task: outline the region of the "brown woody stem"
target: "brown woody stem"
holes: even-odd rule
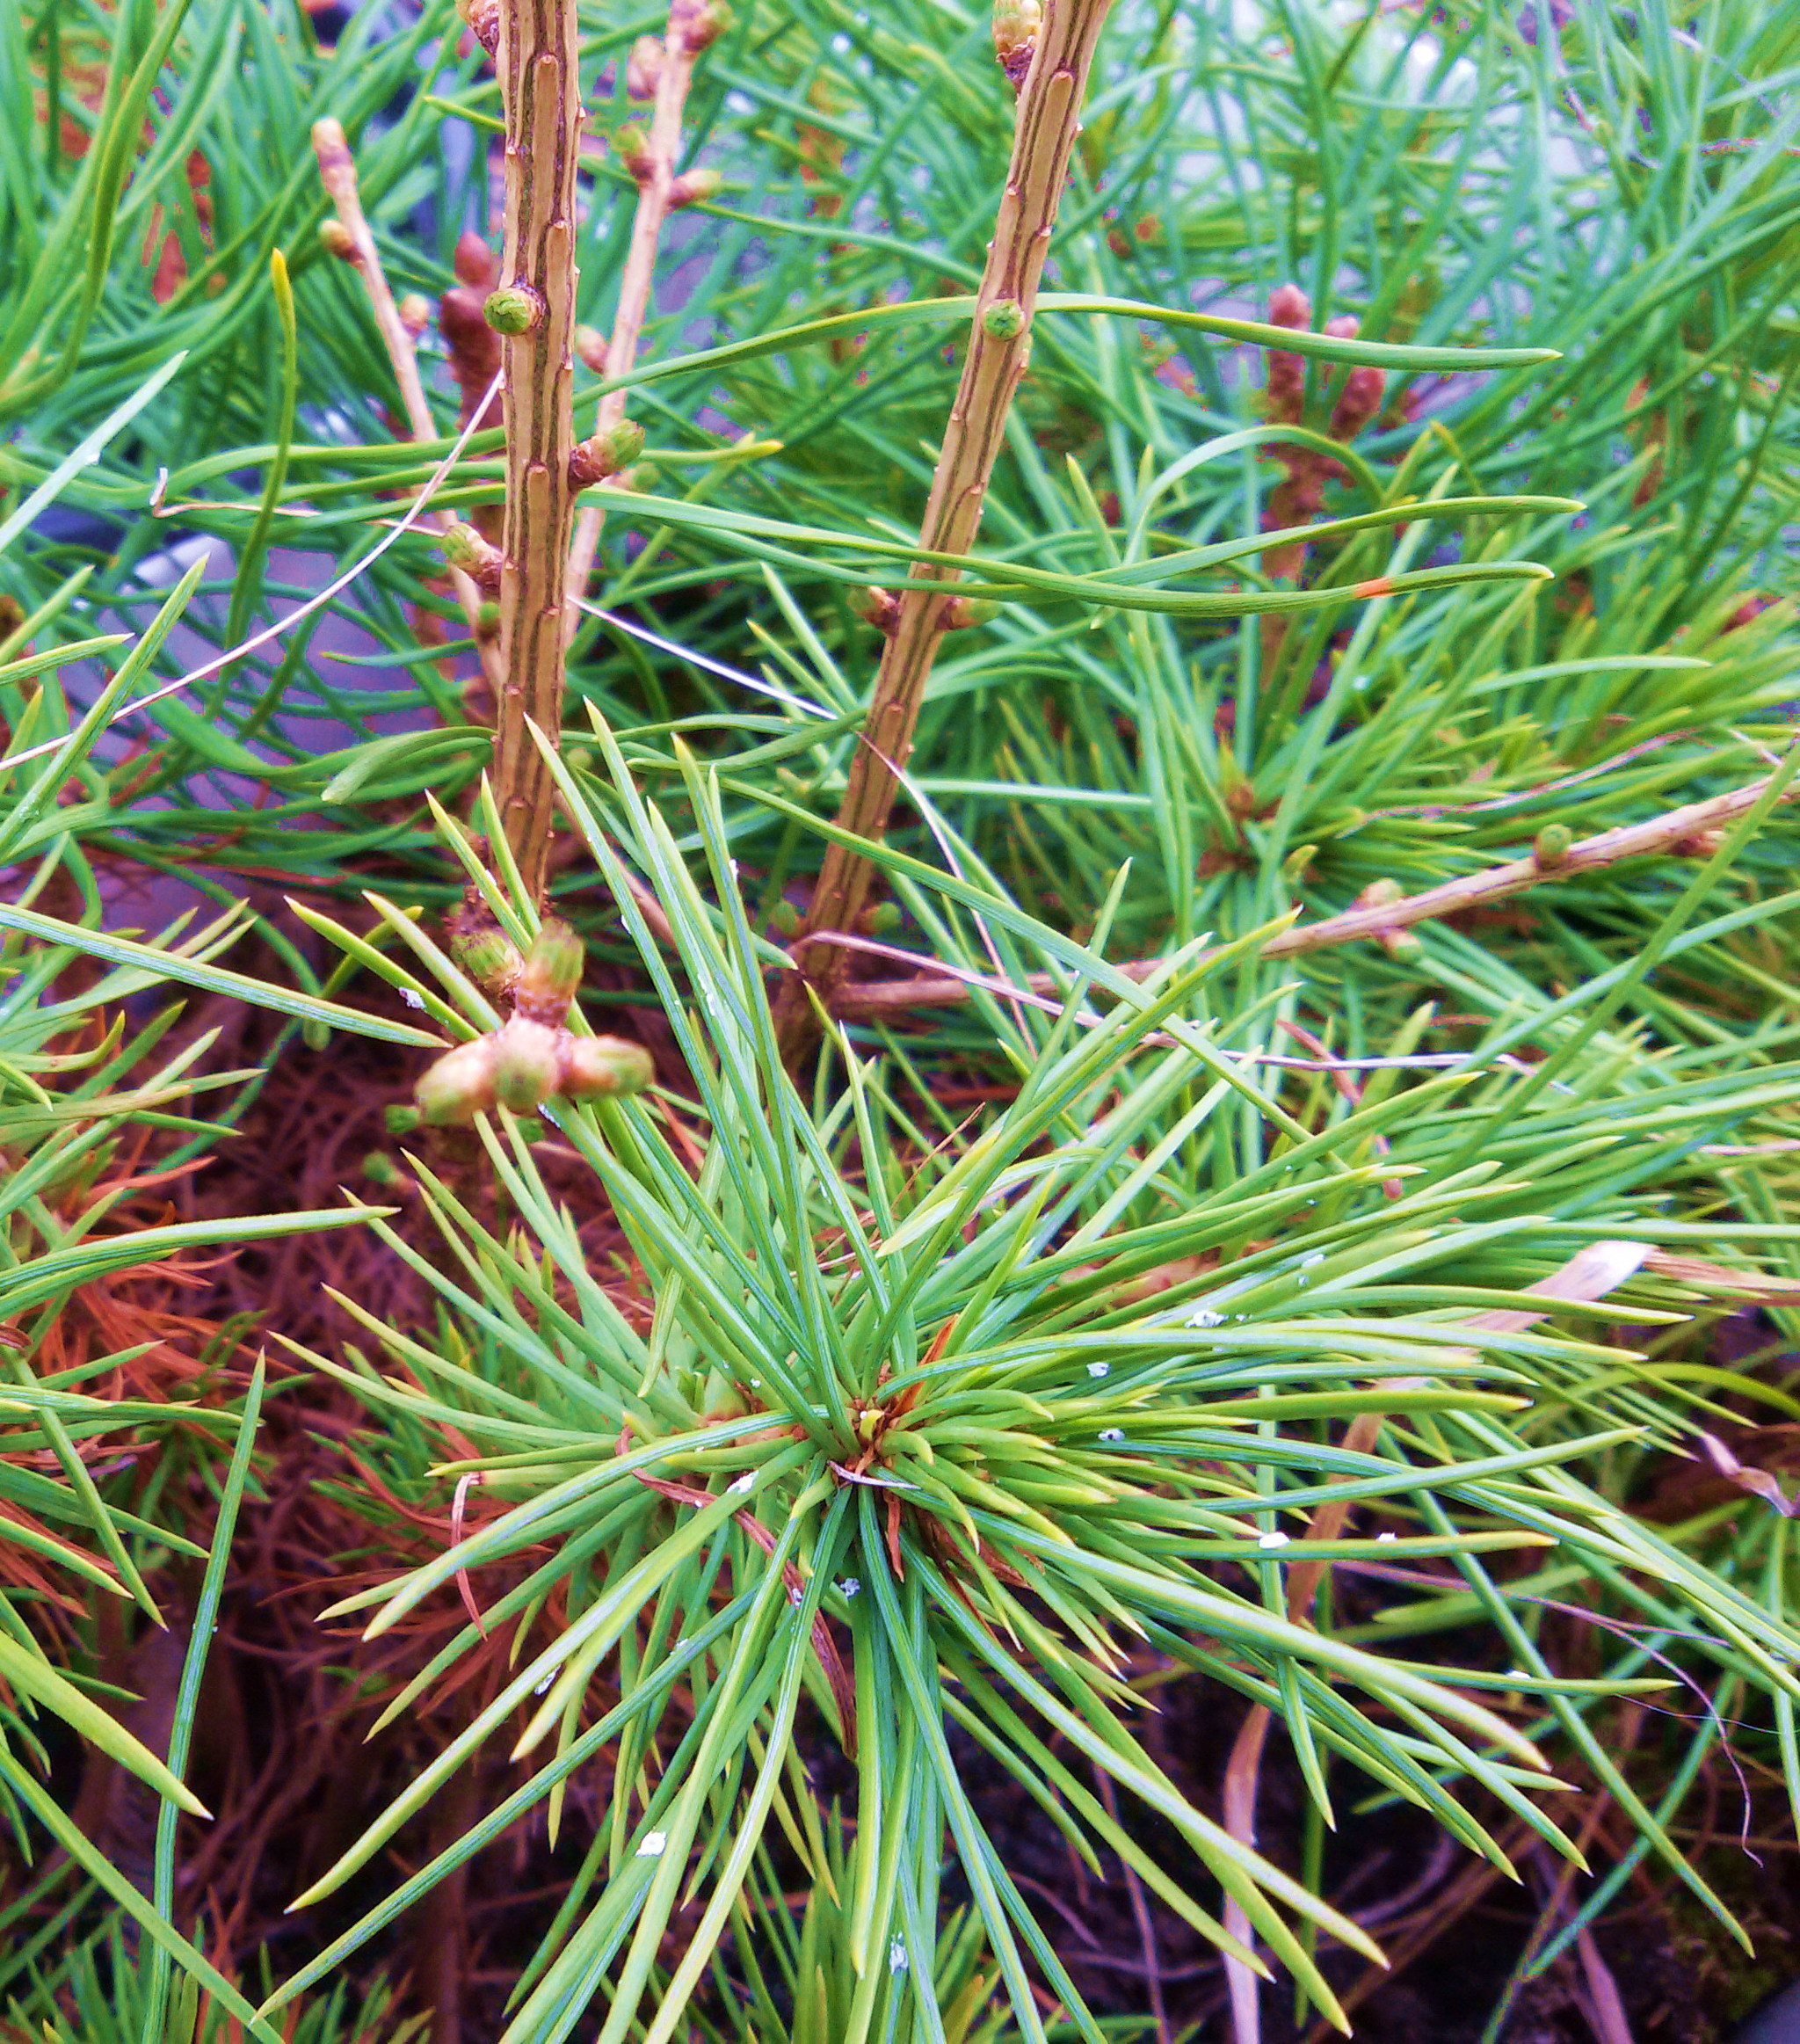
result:
[[[1572,843],[1553,864],[1544,864],[1535,855],[1448,882],[1412,896],[1350,910],[1313,924],[1290,928],[1268,940],[1263,957],[1296,955],[1360,940],[1382,938],[1415,924],[1485,906],[1544,884],[1600,869],[1624,859],[1678,850],[1691,841],[1696,851],[1709,849],[1708,837],[1754,807],[1769,787],[1770,777],[1637,824],[1621,826]],[[847,1018],[966,1002],[977,989],[962,979],[922,976],[908,980],[846,985],[834,1000],[833,1012]],[[1028,991],[1055,995],[1058,986],[1049,975],[1031,975],[1025,984]],[[1129,978],[1146,978],[1161,961],[1149,960],[1120,968]]]
[[[975,541],[1013,396],[1026,371],[1038,287],[1079,122],[1088,73],[1109,0],[1048,0],[1020,95],[1012,158],[976,302],[960,384],[947,422],[921,530],[921,546],[934,552],[967,553]],[[841,828],[873,841],[883,837],[910,752],[935,655],[954,599],[912,586],[918,580],[944,580],[943,569],[919,562],[900,594],[894,633],[886,642],[862,734],[836,821]],[[785,982],[776,1012],[784,1053],[791,1059],[805,1053],[817,1031],[810,993],[829,1002],[846,975],[846,959],[838,946],[802,944],[797,954],[803,971]],[[872,873],[866,856],[829,846],[802,933],[853,927],[866,901]]]
[[[337,219],[349,238],[350,259],[360,276],[396,381],[411,440],[425,442],[438,440],[439,430],[431,412],[420,376],[413,336],[400,316],[360,200],[359,179],[343,126],[328,117],[315,123],[311,133],[323,186],[333,205]],[[501,674],[499,650],[480,629],[481,592],[467,574],[453,567],[448,574],[490,687],[497,691]],[[432,521],[440,531],[453,521],[447,514],[432,514]]]
[[[605,359],[604,374],[607,380],[626,377],[635,367],[653,284],[660,233],[668,215],[681,151],[683,115],[697,57],[705,42],[698,26],[706,9],[695,0],[673,0],[667,21],[645,157],[636,170],[638,193],[630,242],[621,279],[619,298]],[[585,596],[606,515],[598,502],[579,507],[568,564],[569,629],[571,634],[580,617],[574,605]],[[599,400],[595,432],[604,433],[625,418],[628,392],[623,388],[607,391]]]
[[[577,18],[574,0],[505,0],[501,7],[497,69],[504,110],[505,199],[502,287],[535,299],[535,321],[504,341],[507,478],[500,584],[502,678],[497,697],[494,788],[503,827],[528,892],[541,893],[548,869],[553,781],[528,728],[533,722],[553,738],[561,728],[564,674],[564,571],[575,513],[570,479],[577,170],[583,111],[579,97]]]

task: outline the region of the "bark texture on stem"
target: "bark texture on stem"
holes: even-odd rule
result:
[[[1667,853],[1709,855],[1717,832],[1754,807],[1767,789],[1771,776],[1635,825],[1624,826],[1571,843],[1553,860],[1535,855],[1459,878],[1419,893],[1356,907],[1316,923],[1293,927],[1274,936],[1262,948],[1264,957],[1295,955],[1354,941],[1388,938],[1414,924],[1491,905],[1540,885],[1603,869],[1625,858]],[[957,1004],[971,998],[976,988],[962,979],[921,976],[911,980],[847,985],[834,1003],[834,1012],[847,1017],[889,1014],[911,1008]],[[1119,970],[1135,979],[1148,977],[1160,960],[1129,963]],[[1057,984],[1048,975],[1032,975],[1026,983],[1029,991],[1055,994]]]
[[[1109,0],[1047,0],[1020,92],[1012,158],[979,291],[958,392],[947,421],[920,535],[924,548],[964,554],[973,546],[1014,394],[1027,366],[1032,322],[1040,280],[1076,137],[1088,74]],[[946,578],[942,568],[919,563],[899,593],[897,614],[877,673],[869,711],[837,819],[840,827],[872,840],[883,836],[912,743],[931,670],[955,598],[918,591],[912,583]],[[816,1031],[809,986],[828,1002],[843,978],[847,961],[841,948],[821,943],[797,950],[803,974],[788,977],[776,1015],[786,1055],[803,1055]],[[803,933],[853,927],[867,898],[872,872],[865,857],[829,846]]]
[[[628,375],[635,366],[653,285],[660,234],[674,199],[685,108],[697,57],[716,34],[715,18],[704,0],[672,0],[657,72],[648,143],[642,156],[627,165],[637,181],[638,193],[630,242],[621,278],[619,298],[604,362],[604,375],[609,380]],[[574,605],[585,595],[606,515],[598,502],[579,508],[568,564],[569,629],[571,634],[580,617]],[[606,392],[599,402],[595,433],[601,436],[620,425],[626,416],[628,391],[621,389]]]
[[[414,333],[403,318],[392,294],[360,199],[359,180],[345,130],[337,120],[326,117],[314,124],[312,136],[322,181],[348,244],[347,258],[359,273],[396,378],[411,440],[431,442],[440,437],[419,375]],[[498,690],[501,673],[499,648],[481,626],[482,593],[464,571],[452,566],[448,576],[476,648],[490,690]],[[454,521],[446,513],[432,513],[432,523],[441,531]]]
[[[507,476],[500,586],[502,674],[496,737],[495,794],[504,832],[528,891],[541,891],[547,869],[553,800],[552,778],[526,728],[530,720],[549,735],[560,731],[564,678],[564,572],[575,511],[570,478],[577,169],[583,112],[579,95],[577,20],[574,0],[505,0],[501,7],[497,69],[504,108],[505,199],[502,290],[524,294],[533,310],[531,324],[504,339]]]

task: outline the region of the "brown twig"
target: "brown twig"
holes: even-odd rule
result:
[[[668,215],[680,200],[677,167],[681,155],[683,116],[696,60],[720,32],[721,16],[706,0],[672,0],[662,45],[649,40],[633,56],[633,78],[654,73],[654,104],[646,142],[624,163],[638,185],[630,244],[621,275],[618,302],[602,367],[606,380],[628,377],[635,363],[653,285],[660,234]],[[605,519],[602,505],[589,502],[579,508],[567,566],[570,634],[579,619],[573,605],[585,596]],[[595,436],[602,439],[624,422],[628,392],[623,387],[607,391],[599,402]]]
[[[921,530],[921,547],[933,553],[967,553],[974,542],[1014,395],[1026,372],[1038,287],[1075,140],[1090,67],[1109,0],[1049,0],[1034,37],[1000,53],[1010,77],[1024,69],[1011,161],[976,305],[961,381],[947,425]],[[840,828],[876,842],[884,833],[909,756],[934,657],[957,599],[917,585],[945,578],[942,568],[919,562],[902,587],[837,820]],[[872,871],[866,855],[832,844],[826,852],[798,950],[803,973],[788,977],[777,1004],[777,1028],[789,1060],[806,1052],[816,1035],[815,992],[828,1006],[847,968],[840,947],[804,942],[813,932],[853,928],[866,901]]]
[[[361,277],[375,323],[393,368],[411,440],[426,443],[440,438],[420,377],[413,332],[401,315],[391,291],[360,199],[359,178],[343,126],[328,117],[315,123],[311,133],[323,186],[333,205],[345,258]],[[466,572],[452,565],[448,576],[466,620],[490,690],[498,688],[501,673],[499,649],[481,624],[482,593]],[[447,514],[433,514],[439,530],[454,522]]]
[[[504,334],[507,489],[498,578],[503,673],[497,697],[494,785],[502,826],[528,894],[541,893],[548,866],[553,800],[553,777],[530,732],[533,723],[553,738],[560,732],[564,679],[565,567],[574,519],[572,396],[577,178],[581,125],[578,23],[575,0],[504,0],[498,10],[497,69],[505,122],[503,285],[490,302],[490,321]]]
[[[1292,927],[1272,937],[1263,948],[1263,957],[1296,955],[1352,942],[1388,937],[1412,926],[1483,907],[1545,884],[1600,870],[1624,859],[1670,852],[1710,855],[1714,833],[1755,806],[1768,788],[1772,776],[1638,824],[1621,826],[1572,843],[1557,858],[1534,855],[1413,894],[1358,906],[1310,925]],[[861,1017],[918,1007],[953,1005],[969,1000],[976,989],[966,980],[923,975],[911,980],[846,984],[833,996],[832,1012],[843,1017]],[[1049,974],[1031,975],[1024,984],[1033,993],[1055,995],[1059,988]],[[1130,963],[1119,968],[1127,977],[1142,979],[1155,971],[1159,960]],[[833,941],[831,933],[819,932],[815,942]]]

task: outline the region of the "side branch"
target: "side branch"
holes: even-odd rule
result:
[[[704,0],[672,0],[664,41],[644,37],[631,58],[633,90],[653,80],[653,107],[647,137],[622,141],[620,159],[636,182],[638,195],[613,323],[601,367],[609,381],[628,375],[635,366],[653,287],[660,234],[669,213],[704,192],[704,185],[678,177],[685,108],[697,59],[727,25],[725,8]],[[569,631],[580,621],[575,606],[585,596],[606,515],[600,505],[589,502],[578,510],[568,565]],[[628,391],[623,388],[607,391],[599,403],[593,443],[601,454],[596,467],[618,462],[619,431],[626,423]]]
[[[413,331],[395,302],[360,199],[359,179],[343,126],[333,118],[316,121],[311,134],[323,185],[334,207],[337,234],[326,237],[333,251],[359,272],[396,381],[411,440],[421,442],[437,440],[440,433],[431,411],[419,372]],[[481,620],[483,593],[463,568],[452,564],[450,581],[474,641],[490,690],[497,691],[501,674],[499,647]],[[446,514],[433,513],[431,523],[444,531],[455,521]]]
[[[997,11],[997,44],[1009,78],[1023,74],[1011,162],[977,298],[959,388],[950,413],[921,529],[921,544],[934,552],[968,553],[976,538],[1012,399],[1027,368],[1039,284],[1078,127],[1080,106],[1109,0],[1049,0],[1040,24],[1026,40],[1012,40],[1018,11]],[[899,593],[866,722],[837,820],[842,828],[875,841],[883,837],[909,755],[937,649],[958,600],[913,586],[920,580],[942,580],[942,570],[919,563]],[[828,847],[796,954],[803,971],[785,984],[776,1015],[785,1053],[790,1060],[804,1053],[816,1035],[811,992],[828,1002],[843,981],[846,963],[841,948],[803,942],[812,932],[853,927],[867,898],[872,872],[865,857],[834,845]]]
[[[1295,955],[1366,939],[1383,940],[1417,924],[1493,904],[1545,884],[1604,869],[1627,858],[1672,853],[1709,855],[1716,833],[1755,806],[1770,786],[1773,776],[1647,820],[1568,843],[1565,849],[1541,848],[1529,856],[1417,893],[1355,907],[1311,925],[1288,928],[1263,946],[1263,957]],[[962,979],[922,976],[908,980],[843,985],[833,1002],[832,1013],[851,1019],[962,1003],[977,989]],[[1026,984],[1031,992],[1055,995],[1058,986],[1049,975],[1032,975]],[[1121,969],[1132,978],[1148,978],[1158,961],[1129,964]]]

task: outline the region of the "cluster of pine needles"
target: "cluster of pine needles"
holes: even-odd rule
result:
[[[1747,1850],[1789,1853],[1800,1800],[1800,868],[1792,537],[1800,485],[1800,11],[1738,0],[1571,9],[1562,0],[1121,0],[1099,33],[1040,298],[991,296],[1029,53],[1093,0],[606,8],[581,0],[573,406],[586,468],[560,731],[508,724],[502,350],[539,314],[503,276],[494,0],[36,0],[0,20],[0,2038],[132,2044],[1024,2044],[1324,2035],[1472,1902],[1525,1882],[1525,1928],[1466,2035],[1492,2044],[1548,1979],[1614,2044],[1631,2020],[1599,1929],[1632,1896],[1734,1950]],[[991,343],[1020,373],[993,415],[978,535],[931,544],[933,475],[955,467],[964,355]],[[948,620],[896,757],[877,716],[919,601]],[[533,877],[507,793],[519,744],[543,781]],[[1385,1914],[1354,1862],[1377,1834],[1412,1854]],[[1746,1960],[1705,1974],[1720,2021],[1767,1982]],[[468,1111],[417,1083],[460,1044]],[[541,1085],[515,1076],[530,1029],[557,1047]]]

